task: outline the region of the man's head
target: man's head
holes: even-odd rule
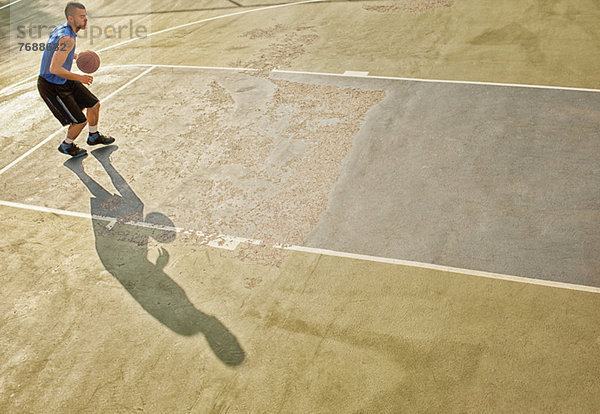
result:
[[[84,5],[78,2],[74,2],[70,1],[72,2],[68,2],[65,8],[65,15],[69,24],[74,28],[76,32],[81,29],[85,29],[87,24],[87,17],[86,10]]]

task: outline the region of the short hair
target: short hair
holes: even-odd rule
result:
[[[69,2],[68,2],[65,8],[65,16],[68,20],[68,16],[73,14],[74,9],[84,9],[85,11],[85,6],[82,4],[78,2],[71,1]]]

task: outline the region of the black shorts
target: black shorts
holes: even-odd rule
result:
[[[99,101],[97,97],[93,94],[79,81],[67,80],[65,84],[56,84],[49,82],[41,76],[38,79],[37,86],[41,97],[57,119],[64,125],[84,123],[87,119],[81,109],[94,107]]]

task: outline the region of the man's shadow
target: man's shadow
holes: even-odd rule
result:
[[[169,218],[160,213],[150,213],[144,218],[144,205],[124,179],[112,165],[109,157],[118,147],[113,145],[94,150],[92,154],[106,170],[114,186],[120,194],[111,194],[88,175],[84,170],[81,158],[71,158],[63,164],[75,173],[86,186],[93,196],[90,201],[95,243],[99,257],[107,271],[111,273],[146,311],[174,332],[186,336],[202,333],[218,358],[227,365],[234,366],[241,364],[245,358],[245,354],[235,336],[216,318],[200,311],[191,303],[183,289],[163,271],[169,260],[169,252],[162,247],[155,264],[147,259],[149,236],[162,243],[172,242],[175,238],[175,231],[162,229],[161,227],[173,228],[173,224]],[[115,220],[108,222],[106,218]],[[138,224],[126,224],[133,222]]]

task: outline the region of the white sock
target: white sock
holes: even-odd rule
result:
[[[93,126],[89,125],[89,134],[93,134],[97,132],[98,130],[97,125]]]
[[[70,139],[71,138],[66,137],[64,141],[65,143],[69,145],[73,144],[74,140]]]

